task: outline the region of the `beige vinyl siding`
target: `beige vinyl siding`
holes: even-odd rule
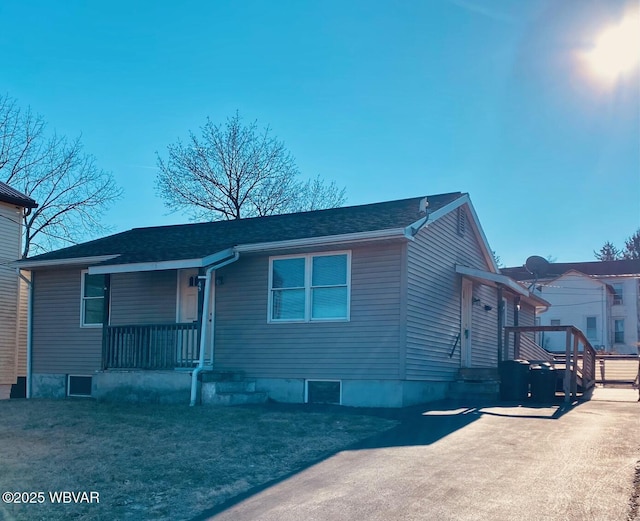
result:
[[[15,268],[7,264],[20,258],[20,241],[21,220],[20,209],[0,202],[0,384],[12,385],[16,382],[18,358],[17,353],[17,345],[18,295],[18,279]]]
[[[165,323],[176,323],[177,272],[173,270],[161,271],[129,273],[111,275],[111,309],[110,324],[115,325]]]
[[[26,376],[27,356],[26,350],[27,342],[28,314],[29,284],[25,281],[19,278],[19,296],[18,319],[18,348],[17,371],[17,376]],[[26,278],[30,278],[30,272],[23,271],[22,276]]]
[[[399,378],[400,294],[402,243],[386,242],[351,249],[351,295],[350,322],[267,323],[268,307],[268,280],[269,256],[241,256],[240,260],[220,270],[218,275],[223,275],[224,284],[216,287],[215,331],[216,345],[216,364],[219,369],[244,370],[248,376],[281,378],[392,379]]]
[[[406,379],[421,379],[437,381],[446,381],[454,378],[461,364],[461,346],[459,342],[451,359],[449,354],[460,331],[461,309],[461,277],[455,273],[455,264],[486,270],[488,266],[471,225],[467,225],[464,237],[457,233],[457,211],[452,211],[420,231],[409,245],[407,258],[408,266],[406,349]],[[497,290],[474,283],[474,297],[479,298],[481,304],[493,305],[492,311],[486,313],[480,304],[472,305],[472,366],[495,366],[497,355]]]
[[[101,367],[102,328],[80,328],[81,269],[61,269],[59,270],[41,270],[33,273],[34,294],[33,311],[33,352],[32,369],[34,373],[90,374]]]
[[[497,365],[498,353],[498,326],[497,322],[498,318],[498,310],[497,291],[495,288],[475,283],[473,291],[474,297],[480,300],[472,305],[472,346],[471,367],[494,367]],[[489,305],[492,309],[487,311],[483,308]]]

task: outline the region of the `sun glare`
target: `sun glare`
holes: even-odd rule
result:
[[[640,12],[636,11],[626,15],[619,25],[610,27],[603,31],[597,38],[592,49],[585,56],[588,65],[592,72],[604,81],[614,81],[624,75],[629,73],[640,64]]]

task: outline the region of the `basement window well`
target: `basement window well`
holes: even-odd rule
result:
[[[76,375],[68,375],[67,390],[67,396],[72,397],[91,397],[92,385],[92,376]]]
[[[341,381],[337,380],[306,380],[305,397],[305,403],[328,404],[341,404]]]

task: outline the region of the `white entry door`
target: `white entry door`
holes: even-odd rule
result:
[[[187,323],[197,321],[198,317],[198,270],[180,270],[180,299],[178,313],[178,322],[183,323]]]
[[[185,323],[194,322],[198,320],[198,301],[199,297],[198,278],[198,269],[194,270],[181,270],[179,273],[179,299],[177,317],[178,322]],[[209,308],[208,316],[203,318],[203,326],[205,329],[204,350],[205,362],[211,365],[212,345],[212,335],[214,308],[213,304],[215,300],[215,285],[212,285],[210,293]],[[196,342],[200,339],[193,338],[189,342]]]
[[[462,278],[461,310],[461,365],[468,368],[471,364],[472,317],[473,291],[473,284],[470,280]]]

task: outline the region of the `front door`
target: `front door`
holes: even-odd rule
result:
[[[193,322],[198,320],[198,270],[180,270],[180,290],[178,316],[178,322],[183,323]]]
[[[179,293],[177,315],[177,323],[190,323],[197,322],[198,318],[198,270],[181,270],[179,273]],[[195,364],[199,356],[197,348],[198,344],[198,333],[197,329],[181,330],[177,336],[177,353],[178,359],[189,366]]]
[[[472,316],[473,292],[473,284],[470,280],[462,278],[461,310],[461,366],[468,367],[471,365]]]

